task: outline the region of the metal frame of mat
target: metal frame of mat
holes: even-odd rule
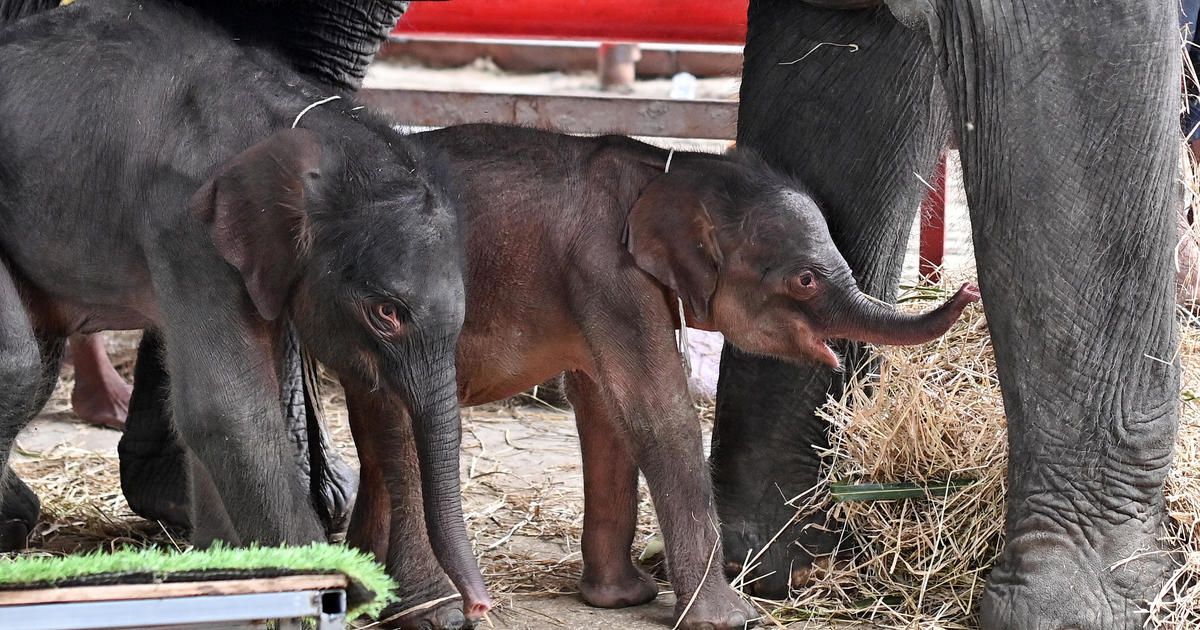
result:
[[[270,620],[278,630],[300,630],[303,619],[315,619],[317,630],[344,630],[346,622],[346,577],[339,575],[300,575],[262,579],[78,587],[0,592],[0,630],[56,630],[143,629],[156,628],[177,630],[265,628]]]

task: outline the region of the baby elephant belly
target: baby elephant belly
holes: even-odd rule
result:
[[[502,400],[518,394],[551,378],[564,371],[580,368],[583,364],[578,350],[571,343],[539,344],[525,348],[497,348],[489,344],[473,344],[469,338],[462,338],[459,344],[459,355],[457,364],[460,402],[463,406],[472,406]]]

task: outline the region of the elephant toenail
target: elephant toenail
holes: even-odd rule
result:
[[[461,630],[472,627],[470,623],[461,609],[455,607],[451,608],[444,608],[439,615],[439,630]]]
[[[443,628],[446,630],[462,630],[468,626],[468,623],[465,617],[461,612],[455,611],[457,614],[448,615],[443,624]]]

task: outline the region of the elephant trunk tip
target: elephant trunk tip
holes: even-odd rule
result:
[[[941,307],[934,311],[935,316],[930,319],[940,322],[924,336],[928,338],[916,340],[917,343],[922,343],[945,334],[958,319],[967,306],[980,301],[981,297],[979,289],[970,283],[963,283],[955,294]],[[943,315],[940,317],[936,316],[939,311]]]
[[[492,607],[490,599],[486,593],[480,594],[464,594],[464,613],[467,618],[473,621],[481,619]]]
[[[962,284],[951,301],[960,307],[959,312],[963,308],[972,303],[978,302],[981,298],[980,290],[969,282]]]
[[[970,283],[964,282],[955,294],[940,307],[928,315],[928,320],[932,325],[922,334],[917,334],[915,338],[900,345],[908,345],[930,341],[946,333],[959,318],[967,306],[980,301],[981,297],[979,289]]]
[[[964,282],[948,303],[950,309],[953,314],[949,322],[951,324],[958,319],[961,314],[966,307],[981,300],[981,294],[979,288],[968,282]]]

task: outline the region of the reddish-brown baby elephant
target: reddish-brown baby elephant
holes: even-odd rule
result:
[[[860,294],[813,198],[749,157],[665,151],[624,137],[581,138],[515,127],[467,125],[412,136],[434,161],[459,212],[466,259],[467,313],[456,353],[460,403],[467,406],[503,399],[564,371],[581,439],[585,490],[582,593],[587,603],[604,607],[633,606],[655,598],[657,587],[631,560],[639,469],[644,472],[664,535],[671,582],[684,628],[741,628],[757,616],[725,581],[717,521],[700,433],[675,338],[681,314],[692,327],[721,331],[730,342],[748,351],[800,361],[839,363],[825,339],[848,338],[883,344],[917,344],[940,336],[979,294],[967,285],[938,309],[923,315],[903,315]],[[388,420],[403,408],[368,391],[348,390],[350,418],[362,465],[360,492],[351,524],[350,543],[376,554],[400,581],[404,609],[454,594],[425,543],[417,459],[409,438],[384,428],[407,425]],[[410,461],[408,478],[383,477],[381,461],[398,457]],[[440,623],[435,605],[420,610],[424,622]]]

